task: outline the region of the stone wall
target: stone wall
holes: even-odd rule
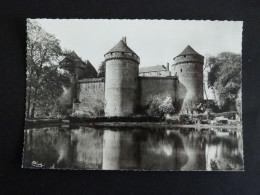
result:
[[[186,87],[180,82],[179,83],[178,77],[138,77],[137,81],[138,85],[137,89],[133,91],[128,85],[117,88],[117,84],[110,83],[115,87],[113,90],[109,90],[113,98],[111,99],[114,103],[114,105],[125,105],[121,107],[112,107],[119,112],[123,113],[125,109],[129,109],[130,104],[132,110],[132,104],[135,104],[144,109],[154,97],[163,97],[170,96],[174,100],[176,108],[180,108],[184,100],[187,93]],[[74,113],[90,113],[94,116],[100,115],[104,111],[105,105],[105,87],[104,78],[99,79],[85,79],[78,82],[78,97],[79,103],[74,103],[73,107]]]
[[[179,89],[178,78],[176,77],[140,77],[138,78],[139,82],[138,89],[139,97],[138,95],[139,102],[139,106],[144,107],[148,105],[152,98],[157,96],[164,97],[169,96],[176,102],[178,101],[179,97],[179,92],[178,94]],[[186,93],[184,89],[182,93]]]
[[[105,87],[104,78],[101,78],[97,79],[85,79],[81,81],[78,82],[78,98],[79,102],[80,102],[75,111],[78,112],[93,113],[94,115],[98,115],[100,114],[96,112],[98,112],[105,108],[104,107]]]
[[[135,104],[140,108],[145,108],[154,97],[165,97],[170,96],[175,103],[176,109],[180,109],[182,105],[187,94],[187,89],[178,79],[178,77],[139,77],[136,79],[138,84],[137,88],[128,88],[132,85],[128,85],[122,86],[116,86],[120,83],[114,83],[110,80],[111,87],[114,87],[108,94],[114,97],[110,100],[115,104],[112,104],[116,107],[110,107],[113,109],[124,114],[128,109],[133,109],[132,105]],[[105,86],[104,77],[99,79],[84,79],[78,82],[78,97],[79,103],[73,103],[73,109],[75,113],[82,113],[91,114],[91,116],[99,116],[103,114],[105,106]],[[128,77],[124,77],[125,80]]]

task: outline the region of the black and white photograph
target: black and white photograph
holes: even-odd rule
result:
[[[242,38],[243,21],[199,20],[154,20],[98,19],[26,19],[26,84],[24,142],[23,151],[22,168],[37,169],[97,170],[180,171],[244,171],[242,100]]]

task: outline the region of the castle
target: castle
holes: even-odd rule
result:
[[[153,97],[170,96],[176,105],[182,110],[195,108],[199,103],[203,101],[203,69],[204,57],[188,46],[178,55],[173,58],[174,62],[173,65],[148,67],[139,69],[140,57],[132,50],[128,46],[124,36],[113,48],[104,55],[105,61],[105,78],[84,78],[83,69],[78,66],[75,76],[73,81],[75,85],[75,92],[72,98],[74,99],[73,106],[73,112],[95,112],[99,107],[103,107],[105,111],[105,116],[130,116],[136,113],[138,109],[147,107]]]

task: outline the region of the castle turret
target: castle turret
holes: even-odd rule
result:
[[[138,57],[136,53],[131,50],[127,45],[125,36],[105,55],[106,68],[105,75],[105,116],[128,116],[132,115],[135,111],[137,103],[137,93],[138,79],[140,58]]]
[[[187,91],[184,100],[183,99],[182,109],[189,108],[189,109],[194,108],[203,100],[203,71],[204,57],[195,51],[193,48],[188,45],[179,55],[174,58],[174,63],[172,71],[173,74],[178,76],[179,80],[179,82],[183,84]]]

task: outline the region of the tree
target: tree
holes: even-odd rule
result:
[[[27,80],[26,78],[27,83],[26,112],[26,118],[34,118],[36,112],[47,114],[55,107],[56,99],[63,92],[62,88],[63,84],[69,83],[69,79],[58,69],[58,64],[62,57],[62,51],[59,42],[59,40],[55,38],[55,36],[48,33],[36,22],[31,20],[27,20]]]
[[[218,105],[223,111],[226,111],[234,109],[236,104],[236,100],[238,96],[238,92],[241,87],[241,70],[242,62],[241,55],[228,52],[223,52],[216,56],[217,57],[212,56],[207,59],[206,64],[210,65],[210,70],[208,74],[208,86],[212,88]]]
[[[102,61],[98,69],[98,77],[105,77],[105,63],[106,62]]]
[[[240,87],[236,101],[236,108],[238,112],[238,114],[241,120],[242,116],[242,94],[241,89]]]

